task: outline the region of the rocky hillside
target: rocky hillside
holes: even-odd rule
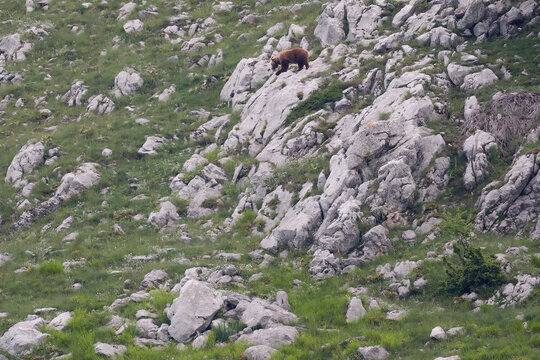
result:
[[[0,249],[0,359],[540,359],[540,7],[535,0],[316,0],[312,1],[114,0],[0,0]],[[297,47],[309,51],[310,67],[298,72],[295,64],[276,77],[269,60],[283,50]]]

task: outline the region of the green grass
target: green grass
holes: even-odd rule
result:
[[[155,1],[160,14],[144,19],[144,33],[128,37],[116,17],[123,1],[94,2],[89,9],[74,1],[51,1],[49,10],[26,14],[23,1],[0,0],[0,37],[48,22],[55,25],[42,41],[24,34],[22,38],[35,44],[24,62],[6,64],[6,70],[23,74],[24,82],[0,87],[0,97],[13,96],[0,120],[0,168],[5,170],[21,147],[30,139],[43,140],[47,150],[59,147],[59,158],[53,166],[40,165],[24,178],[36,183],[29,200],[42,201],[53,195],[63,176],[89,160],[100,164],[100,183],[13,236],[8,229],[22,211],[13,210],[20,199],[17,188],[0,183],[0,248],[15,258],[3,265],[0,274],[0,311],[9,313],[0,323],[0,334],[39,307],[55,307],[60,311],[73,311],[75,315],[63,332],[43,329],[51,335],[45,344],[35,349],[28,359],[50,359],[53,354],[72,353],[73,359],[99,359],[92,347],[97,341],[127,345],[128,351],[118,359],[241,359],[247,345],[228,342],[224,348],[212,346],[228,335],[214,328],[205,349],[180,351],[173,344],[160,351],[141,349],[133,344],[138,331],[132,323],[121,336],[105,326],[111,314],[103,309],[117,299],[137,290],[145,274],[156,268],[166,270],[173,284],[179,283],[186,269],[193,266],[221,267],[224,263],[213,256],[216,252],[238,252],[244,255],[236,265],[245,279],[258,272],[263,274],[260,280],[225,289],[273,300],[278,290],[286,291],[302,332],[292,346],[280,349],[274,359],[355,359],[358,346],[381,345],[391,352],[391,358],[427,359],[458,354],[464,359],[538,358],[540,347],[540,315],[537,306],[540,296],[537,290],[523,305],[509,309],[485,308],[474,314],[470,304],[452,300],[438,291],[446,279],[442,262],[425,262],[410,278],[427,277],[427,287],[402,300],[385,293],[389,282],[373,277],[377,265],[412,259],[421,260],[429,250],[441,253],[443,244],[470,231],[470,212],[446,212],[438,239],[421,244],[394,243],[393,251],[345,276],[315,282],[305,270],[311,258],[303,252],[291,252],[286,259],[276,257],[265,270],[257,267],[246,253],[257,248],[263,235],[251,235],[264,224],[256,219],[256,211],[245,211],[233,226],[232,233],[221,232],[213,240],[204,226],[208,220],[224,228],[247,184],[224,183],[223,198],[209,200],[204,204],[217,210],[215,214],[203,219],[186,219],[188,203],[170,196],[169,180],[181,172],[183,163],[206,144],[189,141],[189,134],[204,122],[188,114],[202,107],[215,115],[231,114],[232,119],[217,142],[222,145],[228,132],[240,121],[240,112],[231,110],[220,99],[218,94],[240,59],[259,55],[264,44],[254,42],[277,22],[284,22],[286,32],[291,23],[306,26],[306,35],[315,60],[323,48],[313,34],[322,5],[316,2],[295,14],[275,8],[304,1],[275,0],[256,8],[250,0],[235,0],[235,10],[211,15],[218,23],[212,34],[205,34],[206,41],[214,40],[214,32],[222,35],[224,40],[193,54],[185,54],[163,37],[162,29],[169,24],[173,2]],[[499,56],[514,77],[468,95],[452,90],[447,94],[449,116],[429,123],[428,127],[441,134],[453,150],[447,150],[452,161],[450,195],[440,200],[453,204],[465,201],[459,187],[466,160],[458,150],[464,139],[454,120],[462,117],[465,97],[473,94],[483,101],[499,90],[538,92],[538,73],[535,37],[474,44],[489,56],[481,62],[496,64],[495,72],[500,76]],[[320,156],[282,166],[265,183],[268,192],[280,186],[297,193],[306,181],[316,183],[319,173],[329,174],[329,156]],[[480,235],[474,241],[488,257],[510,246],[528,246],[530,250],[521,257],[510,257],[515,265],[511,276],[520,273],[539,274],[540,262],[534,255],[534,246],[526,239]],[[347,287],[366,286],[370,292],[361,299],[376,298],[384,310],[395,307],[410,309],[409,316],[397,323],[386,321],[383,310],[370,310],[364,319],[348,325],[344,318],[350,297]],[[101,93],[115,101],[115,112],[104,116],[84,115],[85,107],[68,108],[60,98],[76,79],[90,87],[85,99]],[[333,79],[304,99],[286,118],[289,125],[341,98],[343,88],[359,84],[344,84]],[[165,196],[176,205],[185,229],[162,233],[135,218],[139,213],[147,217]],[[137,311],[144,308],[158,313],[157,323],[168,323],[164,308],[176,298],[165,290],[152,290],[150,300],[121,307],[117,314],[133,322]],[[136,95],[117,99],[109,95],[116,75],[129,66],[139,73],[146,82]],[[245,154],[222,154],[218,151],[205,155],[210,162],[218,164],[226,156],[225,172],[230,180],[237,165],[242,164],[246,173],[259,161]],[[465,326],[468,334],[441,343],[429,342],[429,331],[436,326]],[[210,17],[214,1],[187,0],[184,10],[192,22]],[[160,135],[169,140],[153,157],[138,157],[137,150],[150,135]],[[189,68],[204,55],[216,53],[222,47],[225,60],[213,68]],[[508,168],[509,155],[489,152],[494,178],[500,178]],[[383,69],[387,56],[362,61],[358,68],[363,75],[373,68]],[[167,103],[159,103],[150,96],[175,83],[177,90]],[[322,122],[312,130],[332,137],[338,119]],[[53,229],[71,214],[76,220],[69,232],[56,233]],[[400,66],[411,64],[434,50],[423,46],[415,55],[404,58]],[[391,18],[403,4],[391,2],[395,10],[384,9],[385,23],[380,30],[390,30]],[[261,17],[253,24],[239,24],[244,7]],[[374,100],[369,96],[353,105],[349,113],[357,113]],[[148,262],[129,261],[135,255],[157,254],[156,260]],[[60,240],[71,231],[79,232],[79,238],[69,245]],[[190,233],[195,241],[187,245],[177,239],[182,230]],[[522,313],[529,324],[527,330],[514,317]],[[51,110],[53,116],[45,119],[38,114],[43,107]],[[68,269],[61,263],[80,259],[81,264]],[[326,76],[346,66],[341,62],[332,65]],[[100,155],[104,147],[112,149],[113,155],[106,159]],[[151,121],[143,127],[133,122],[141,116]],[[68,24],[85,28],[81,35],[71,31]],[[128,18],[134,20],[145,6],[140,5]],[[537,151],[538,143],[523,148],[524,152]],[[119,224],[126,234],[114,233],[113,224]],[[148,200],[130,201],[140,193],[148,196]],[[16,99],[23,98],[27,105],[16,109]],[[46,103],[34,107],[34,100],[43,96]],[[179,258],[190,258],[191,264],[179,264]],[[81,290],[72,290],[73,283],[82,283]],[[444,213],[445,204],[440,203],[436,212]],[[177,63],[167,60],[171,55],[178,55]],[[236,40],[243,33],[248,34],[247,40]],[[40,231],[47,224],[53,225],[49,231]],[[243,325],[232,323],[235,332]],[[293,45],[298,46],[301,39],[293,39]],[[298,278],[304,285],[292,285]],[[120,40],[114,49],[113,37]],[[45,130],[56,125],[56,131]]]

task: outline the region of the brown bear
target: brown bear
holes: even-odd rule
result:
[[[287,71],[290,63],[296,63],[298,66],[298,71],[302,70],[305,65],[305,69],[309,69],[309,56],[307,51],[301,48],[294,48],[287,50],[281,51],[276,57],[272,57],[271,60],[272,70],[275,70],[281,64],[281,68],[276,72],[276,75]]]

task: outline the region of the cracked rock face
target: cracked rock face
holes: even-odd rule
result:
[[[481,130],[477,130],[474,135],[470,136],[464,143],[463,150],[468,160],[463,180],[465,188],[470,191],[472,190],[489,176],[488,167],[489,169],[488,152],[491,149],[497,149],[496,139],[492,135]]]
[[[22,182],[24,175],[29,173],[43,161],[44,153],[44,144],[41,142],[33,143],[29,142],[21,148],[18,154],[13,159],[7,171],[5,179],[5,183],[13,183],[16,188],[24,185]]]
[[[269,58],[266,56],[262,55],[257,58],[242,59],[237,65],[230,77],[225,84],[220,93],[220,98],[225,101],[230,102],[233,107],[240,103],[244,103],[249,97],[251,92],[255,90],[259,84],[265,82],[272,73]]]
[[[93,112],[99,115],[104,115],[109,113],[113,111],[115,107],[114,102],[103,94],[99,94],[91,97],[89,99],[87,108],[87,112]]]
[[[248,150],[251,155],[255,155],[268,143],[283,124],[291,110],[303,99],[308,99],[312,92],[319,88],[322,79],[310,76],[327,70],[328,66],[320,58],[310,63],[310,68],[299,72],[288,71],[279,75],[275,81],[268,81],[250,97],[243,109],[240,122],[230,133],[223,146],[225,150],[232,150],[242,146],[249,140]],[[302,91],[302,96],[297,95]]]
[[[538,218],[540,206],[540,154],[529,153],[521,156],[516,159],[511,169],[505,176],[503,185],[499,182],[493,182],[485,186],[476,205],[480,210],[475,219],[475,228],[479,231],[493,231],[501,233],[507,233],[516,230],[524,229],[526,225]]]

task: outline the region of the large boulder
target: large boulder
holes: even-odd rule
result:
[[[206,283],[191,279],[180,289],[180,295],[173,302],[167,312],[167,315],[171,322],[168,330],[171,337],[177,341],[182,343],[187,341],[197,333],[206,329],[210,324],[216,313],[222,308],[224,300],[221,294],[210,288]]]
[[[313,234],[322,221],[322,213],[318,202],[319,196],[305,198],[299,202],[285,214],[279,225],[272,231],[272,233],[261,241],[261,247],[265,249],[273,252],[277,251],[279,247],[286,247],[290,249],[298,249],[307,248],[311,243],[313,238]]]
[[[17,323],[7,330],[0,339],[0,349],[14,356],[19,356],[29,354],[32,348],[43,343],[46,339],[48,335],[41,332],[39,330],[42,326],[46,324],[45,320],[36,316],[30,316],[28,320]]]
[[[20,34],[19,33],[8,35],[0,39],[0,54],[2,54],[6,60],[19,61],[24,61],[26,58],[26,54],[32,47],[31,43],[22,42]]]
[[[43,161],[44,153],[44,146],[43,142],[33,143],[30,141],[22,147],[17,155],[13,159],[7,171],[5,179],[5,183],[13,183],[16,188],[24,185],[22,181],[24,175],[31,172],[33,169]]]
[[[323,46],[334,45],[340,42],[345,39],[346,34],[343,28],[343,11],[336,13],[332,7],[333,3],[326,4],[326,6],[322,14],[319,16],[317,25],[314,31],[314,35],[318,38]]]
[[[116,97],[127,96],[135,94],[138,89],[142,86],[144,82],[142,78],[137,73],[133,71],[129,72],[125,71],[121,71],[115,78],[113,91],[113,95]]]
[[[364,360],[379,360],[387,358],[389,354],[385,349],[379,346],[367,346],[365,347],[361,347],[357,350]]]
[[[482,0],[471,0],[461,3],[467,4],[464,16],[457,22],[457,28],[460,30],[470,29],[471,28],[478,23],[484,18],[485,12],[485,6]]]
[[[492,85],[498,81],[498,78],[494,72],[490,69],[487,68],[479,72],[466,75],[464,79],[463,83],[460,88],[461,90],[466,92],[487,87]]]
[[[177,208],[169,201],[165,201],[159,205],[159,211],[154,212],[150,213],[148,219],[148,223],[156,227],[163,227],[169,225],[174,222],[179,220],[180,218],[177,212]]]
[[[349,304],[346,315],[346,322],[348,323],[356,321],[362,318],[366,315],[367,312],[362,303],[361,299],[360,299],[356,297],[352,298]]]
[[[235,312],[240,315],[240,319],[249,327],[255,328],[256,327],[262,327],[266,328],[274,326],[277,324],[287,324],[298,320],[297,316],[283,309],[277,305],[272,304],[265,300],[257,298],[251,301],[241,301],[236,307]]]
[[[252,346],[246,349],[244,353],[244,355],[247,359],[248,360],[266,360],[271,358],[273,354],[274,354],[278,351],[277,350],[273,348],[266,345],[255,345],[257,346]]]
[[[144,156],[145,155],[156,155],[157,153],[156,149],[160,147],[165,143],[166,139],[165,138],[158,136],[151,136],[147,137],[145,142],[138,151],[137,150],[138,155]]]

